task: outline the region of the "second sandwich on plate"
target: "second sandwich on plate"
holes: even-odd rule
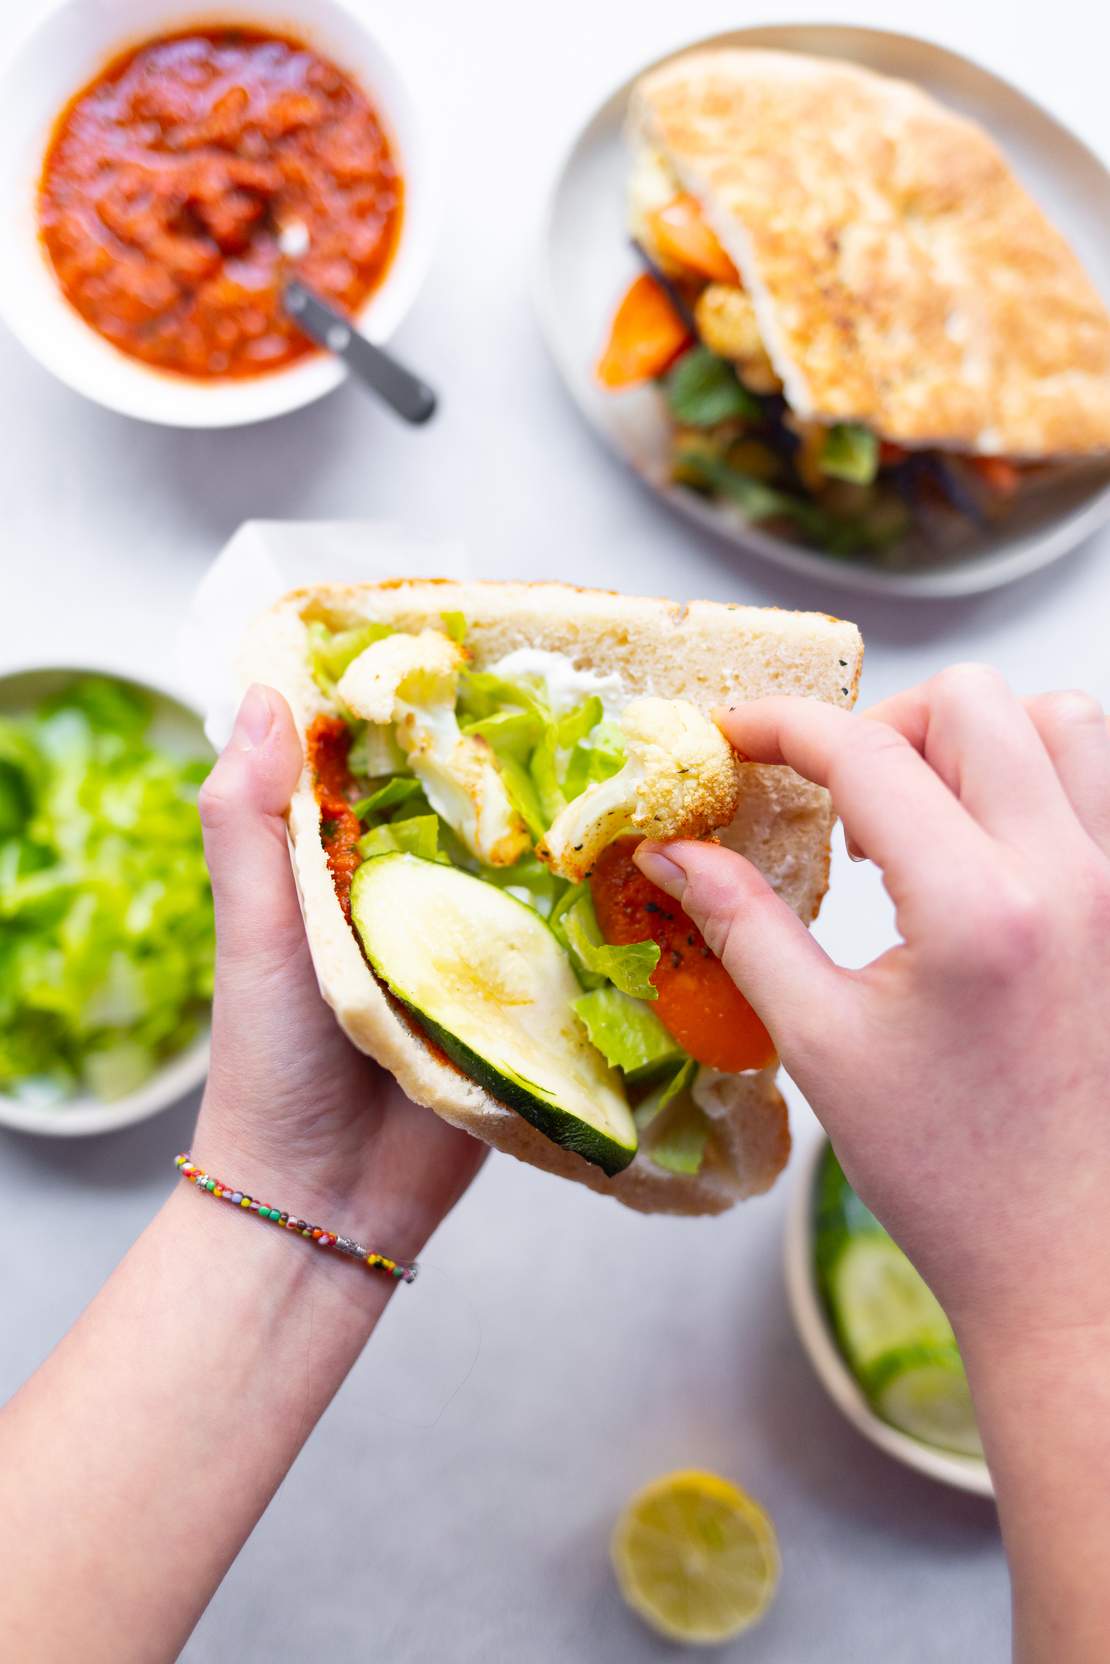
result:
[[[714,707],[779,692],[852,705],[863,648],[856,626],[821,615],[698,602],[688,604],[545,584],[405,581],[306,589],[287,596],[251,629],[239,664],[244,679],[272,685],[290,702],[306,758],[288,816],[293,859],[320,988],[352,1042],[391,1071],[410,1098],[503,1151],[649,1212],[714,1213],[769,1187],[787,1159],[790,1140],[772,1040],[681,908],[641,875],[631,856],[642,837],[715,836],[753,861],[804,921],[815,917],[827,880],[832,811],[827,793],[785,768],[741,763],[709,716]]]

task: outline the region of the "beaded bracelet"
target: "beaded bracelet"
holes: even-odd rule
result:
[[[407,1283],[415,1282],[418,1270],[418,1263],[399,1263],[371,1250],[349,1238],[313,1225],[284,1211],[259,1202],[242,1192],[215,1179],[192,1162],[190,1154],[186,1152],[175,1157],[175,1164],[182,1176],[201,1190],[316,1243],[321,1248],[333,1248],[346,1256]]]

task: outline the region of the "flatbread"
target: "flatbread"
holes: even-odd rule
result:
[[[315,617],[338,629],[375,619],[412,631],[439,624],[443,611],[463,612],[474,666],[480,669],[519,647],[536,647],[568,654],[578,666],[621,675],[629,694],[688,698],[704,709],[772,693],[796,693],[850,707],[855,697],[863,653],[856,626],[822,615],[699,602],[688,604],[547,584],[399,580],[391,583],[310,588],[288,595],[251,628],[238,665],[243,681],[270,684],[287,698],[302,738],[317,716],[333,709],[310,676],[305,625]],[[370,971],[338,904],[321,841],[313,781],[306,765],[289,808],[289,831],[308,937],[322,992],[352,1042],[388,1068],[411,1098],[501,1150],[648,1212],[715,1213],[770,1186],[790,1151],[786,1112],[771,1069],[726,1078],[702,1070],[696,1091],[714,1126],[707,1160],[696,1177],[668,1174],[639,1153],[628,1169],[614,1177],[551,1142],[446,1061],[417,1029]],[[753,767],[740,811],[721,839],[757,863],[787,902],[808,922],[815,916],[827,884],[832,809],[827,793],[782,767]]]
[[[910,85],[837,60],[755,49],[708,49],[677,58],[640,79],[629,118],[636,139],[660,151],[685,189],[696,197],[751,293],[765,344],[795,412],[820,421],[859,421],[890,441],[1025,458],[1096,456],[1110,450],[1110,314],[1071,248],[1018,181],[998,147],[982,128]]]

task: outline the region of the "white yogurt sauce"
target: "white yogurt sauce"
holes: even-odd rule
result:
[[[615,717],[630,699],[621,678],[617,673],[602,674],[575,666],[570,657],[559,652],[535,648],[518,648],[486,668],[494,674],[508,680],[534,678],[543,682],[546,687],[548,700],[555,714],[560,715],[580,704],[594,693],[601,699],[607,717]]]

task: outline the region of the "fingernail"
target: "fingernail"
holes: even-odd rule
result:
[[[680,899],[685,888],[687,880],[684,870],[676,863],[658,850],[646,850],[641,847],[635,854],[635,860],[644,876],[674,899]]]
[[[864,862],[867,858],[864,852],[850,839],[846,837],[845,842],[846,851],[850,859],[854,862]]]
[[[265,689],[258,684],[253,684],[248,690],[239,708],[232,735],[232,743],[241,751],[248,752],[262,743],[268,735],[272,722],[272,714]]]

